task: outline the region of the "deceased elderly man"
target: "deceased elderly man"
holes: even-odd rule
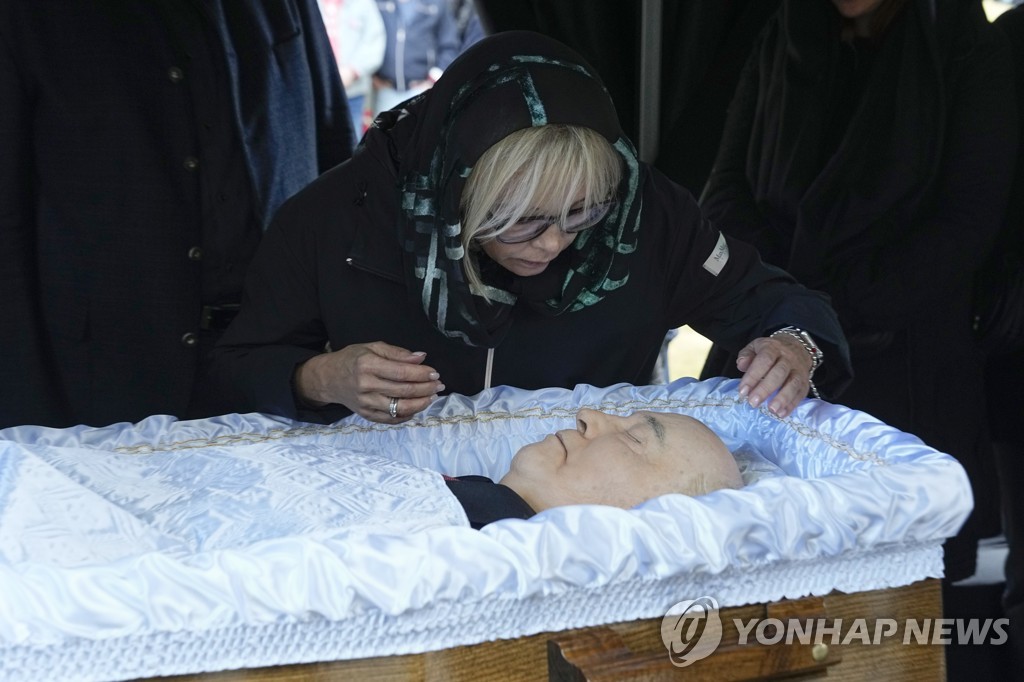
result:
[[[660,495],[678,493],[694,496],[720,489],[742,487],[742,480],[737,464],[722,440],[700,421],[686,415],[640,411],[624,417],[582,408],[577,414],[576,429],[559,431],[520,449],[512,460],[509,472],[496,484],[484,476],[467,476],[447,479],[447,484],[463,506],[473,528],[504,518],[527,518],[548,508],[572,504],[599,504],[628,508]]]

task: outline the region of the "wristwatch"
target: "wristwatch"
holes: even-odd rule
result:
[[[786,326],[771,333],[770,337],[784,335],[792,337],[799,341],[811,357],[812,363],[808,378],[812,394],[817,398],[821,397],[813,381],[813,376],[816,370],[822,363],[824,359],[824,355],[818,344],[814,340],[808,332],[794,326]]]

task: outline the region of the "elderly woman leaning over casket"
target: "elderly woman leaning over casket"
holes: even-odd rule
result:
[[[267,412],[310,421],[330,421],[354,412],[373,421],[398,423],[423,409],[443,390],[473,395],[493,383],[529,388],[647,382],[667,330],[686,324],[717,342],[740,352],[741,391],[755,406],[771,398],[768,409],[785,416],[809,393],[812,371],[825,359],[814,379],[824,390],[839,391],[850,377],[846,343],[827,298],[800,286],[783,271],[763,264],[754,249],[720,234],[704,221],[691,195],[642,162],[620,129],[612,103],[598,77],[579,55],[554,40],[528,32],[507,32],[483,39],[457,60],[431,90],[378,117],[353,159],[331,170],[291,200],[276,217],[249,271],[243,308],[218,348],[217,369],[230,410]]]

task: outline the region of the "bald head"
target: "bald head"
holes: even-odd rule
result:
[[[677,419],[678,428],[669,445],[669,449],[676,463],[676,476],[667,481],[665,493],[676,492],[692,496],[702,495],[723,488],[740,488],[744,484],[735,459],[719,436],[702,422],[686,415],[668,415]]]
[[[742,487],[742,480],[734,458],[719,437],[700,421],[684,415],[642,411],[623,417],[582,408],[577,415],[576,428],[558,432],[521,449],[513,459],[510,472],[500,481],[514,490],[536,510],[571,504],[601,504],[629,508],[651,498],[670,493],[679,493],[694,496],[720,489]]]

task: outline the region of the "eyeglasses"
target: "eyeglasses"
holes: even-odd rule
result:
[[[569,211],[563,223],[559,218],[548,216],[530,216],[520,218],[510,227],[496,237],[497,241],[507,244],[523,243],[535,239],[545,232],[551,225],[558,224],[563,233],[574,234],[585,230],[602,221],[615,205],[617,201],[613,199],[592,205],[589,209],[580,208]]]

